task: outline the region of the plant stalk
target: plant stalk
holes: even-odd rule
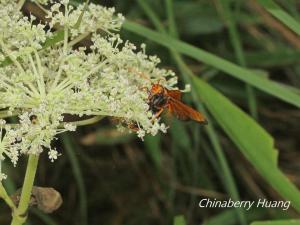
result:
[[[29,205],[32,190],[35,177],[38,164],[39,155],[30,154],[29,157],[26,170],[25,177],[23,185],[18,208],[14,211],[12,215],[13,217],[11,224],[12,225],[21,225],[25,223],[27,219],[27,213]]]
[[[8,206],[13,210],[17,209],[16,208],[13,202],[7,193],[5,189],[2,184],[1,182],[0,185],[0,198],[4,198],[3,199]]]

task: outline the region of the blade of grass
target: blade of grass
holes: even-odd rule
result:
[[[16,190],[17,189],[15,183],[13,181],[10,177],[9,175],[2,183],[3,183],[3,185],[7,191],[9,195],[13,194]],[[6,164],[8,163],[4,161],[3,160],[2,165],[4,171],[7,171],[11,168]]]
[[[204,128],[207,133],[216,155],[221,170],[217,172],[228,193],[233,199],[238,200],[240,199],[239,193],[233,176],[230,169],[225,155],[219,140],[218,135],[212,123],[208,123],[210,124]],[[191,83],[195,87],[194,82],[190,78],[190,76],[194,76],[190,69],[186,65],[179,54],[175,53],[177,54],[173,55],[173,56],[186,82]],[[211,121],[203,106],[201,104],[196,92],[196,88],[193,88],[192,91],[192,95],[195,100],[197,104],[197,109],[205,114],[208,120]],[[246,224],[246,218],[243,209],[237,207],[235,210],[241,224]]]
[[[223,174],[218,173],[227,191],[235,200],[239,200],[239,194],[236,187],[235,182],[228,165],[226,158],[224,154],[216,133],[211,123],[206,129],[211,142],[215,151],[221,168],[222,168]],[[155,14],[150,7],[146,2],[141,0],[137,0],[137,1],[141,7],[145,12],[159,31],[163,33],[167,33],[166,32],[163,26],[160,22],[158,17]],[[171,48],[171,53],[172,54],[181,71],[184,75],[184,67],[187,71],[187,67],[183,61],[178,53]],[[173,14],[169,12],[174,9],[168,9],[167,12],[169,20],[173,20],[173,22],[168,21],[170,25],[175,26],[171,29],[176,37],[177,35],[178,37],[173,16]],[[246,224],[245,216],[242,209],[238,208],[236,211],[239,218],[241,224]],[[172,3],[166,1],[166,7],[171,7]],[[184,80],[189,81],[187,75]],[[204,111],[203,107],[199,108]],[[196,99],[194,92],[194,98]]]
[[[238,224],[238,222],[236,214],[234,209],[228,209],[230,210],[226,210],[210,218],[201,225],[221,225],[219,224],[226,225],[233,225]],[[252,221],[258,219],[263,218],[264,215],[265,217],[266,212],[260,209],[256,209],[254,210],[250,210],[248,214],[247,212],[247,217],[248,221]]]
[[[72,170],[78,187],[79,193],[79,199],[80,205],[79,203],[80,209],[80,216],[81,224],[83,225],[87,225],[88,223],[87,201],[86,193],[86,189],[84,183],[83,176],[80,167],[78,159],[75,154],[76,148],[74,143],[69,134],[63,134],[61,135],[64,148],[66,151],[70,161]]]
[[[229,34],[231,45],[232,45],[239,65],[243,67],[247,66],[242,46],[239,34],[236,26],[236,22],[232,14],[231,8],[230,7],[231,1],[227,0],[219,0],[222,10],[225,22],[226,23],[229,30]],[[248,101],[248,106],[250,110],[251,115],[255,118],[257,119],[258,114],[257,113],[257,106],[255,94],[254,89],[248,84],[246,84],[246,90]]]
[[[268,35],[269,37],[268,39],[271,40],[272,38],[270,39],[270,36],[274,35],[277,36],[277,35],[281,36],[287,41],[286,43],[278,42],[277,41],[276,45],[272,44],[274,46],[272,47],[284,46],[288,43],[298,49],[300,48],[300,42],[299,35],[294,32],[288,27],[276,18],[271,14],[262,6],[256,1],[248,1],[247,4],[254,12],[258,13],[264,24],[270,34]],[[268,44],[270,47],[272,46]],[[263,44],[264,45],[268,43]],[[273,29],[268,29],[271,28]]]
[[[234,225],[238,223],[238,222],[234,209],[229,209],[214,216],[210,218],[201,225],[221,225],[219,224],[226,225]],[[254,209],[250,210],[247,214],[247,219],[248,221],[252,221],[257,220],[263,218],[269,213],[267,209],[263,209],[259,208],[261,209]],[[271,214],[274,214],[273,218],[282,219],[289,219],[288,214],[284,213],[285,212],[279,209],[277,209]]]
[[[190,157],[193,158],[194,169],[193,176],[194,179],[193,186],[198,187],[202,187],[206,189],[213,190],[218,189],[216,188],[220,185],[215,185],[216,180],[212,177],[207,176],[206,170],[211,170],[210,166],[211,167],[213,167],[207,159],[207,158],[202,156],[207,153],[209,153],[213,161],[217,167],[215,168],[219,168],[219,166],[217,162],[216,161],[216,157],[213,156],[214,153],[211,150],[208,143],[206,142],[202,144],[203,138],[204,140],[203,133],[204,133],[202,127],[198,126],[198,124],[194,124],[194,126],[191,126],[192,133],[192,140],[189,141],[193,143],[194,143],[192,147]],[[204,154],[205,149],[202,147],[206,144],[207,144],[206,149],[207,150]],[[220,171],[219,169],[215,169],[215,171]],[[199,177],[203,177],[200,180]]]
[[[272,0],[257,0],[258,3],[264,7],[267,11],[284,24],[292,30],[299,35],[300,35],[300,25],[297,20],[296,20],[286,12],[276,3]]]
[[[300,192],[292,182],[290,182],[277,166],[277,157],[278,153],[274,146],[274,142],[271,136],[250,117],[236,106],[228,99],[209,85],[200,79],[196,77],[193,80],[197,87],[197,91],[214,117],[223,129],[231,139],[238,147],[245,156],[252,164],[256,169],[269,183],[278,193],[286,199],[291,201],[291,203],[296,210],[300,212]]]
[[[165,0],[166,7],[166,11],[168,20],[168,24],[169,32],[167,33],[171,34],[169,35],[175,38],[179,38],[177,37],[179,36],[176,28],[176,25],[174,13],[173,0]]]
[[[278,50],[270,52],[263,51],[257,52],[251,52],[246,54],[246,59],[250,66],[269,67],[277,67],[285,65],[294,64],[298,63],[299,65],[300,59],[300,52],[296,50],[284,49],[278,49]]]
[[[246,114],[233,104],[226,98],[216,91],[206,83],[195,77],[194,80],[198,87],[198,92],[199,96],[206,96],[206,104],[209,104],[208,107],[225,131],[248,159],[265,178],[281,195],[287,199],[292,200],[292,205],[300,212],[300,193],[293,183],[291,183],[277,167],[277,152],[274,148],[273,138],[262,128]],[[200,89],[199,84],[204,85],[205,88]],[[232,123],[232,118],[235,118],[235,123]],[[226,115],[224,115],[223,111],[227,111]],[[199,90],[203,90],[200,94]],[[255,142],[258,146],[254,145]],[[185,67],[183,63],[182,67]],[[270,162],[267,165],[266,162]]]
[[[266,221],[254,222],[250,224],[252,225],[298,225],[300,224],[300,220],[280,220],[276,221]]]
[[[261,77],[254,72],[248,69],[243,68],[237,65],[212,54],[201,49],[173,38],[164,34],[161,34],[136,23],[126,21],[123,26],[126,30],[130,31],[171,49],[173,49],[180,53],[201,61],[206,64],[210,65],[236,78],[254,86],[259,89],[295,106],[300,107],[300,95],[296,94],[288,89],[277,83],[267,79]]]
[[[33,214],[42,221],[44,225],[58,225],[58,223],[52,218],[46,214],[39,210],[35,208],[30,209],[30,213],[31,211],[32,213]]]

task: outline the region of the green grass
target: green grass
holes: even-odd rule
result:
[[[73,173],[74,173],[74,177],[76,181],[79,193],[79,202],[80,216],[80,220],[82,225],[87,225],[88,223],[88,216],[87,199],[86,186],[85,188],[84,180],[79,163],[79,160],[78,160],[76,151],[78,151],[78,148],[76,148],[73,139],[67,134],[63,134],[62,137],[64,148],[66,150],[66,154],[68,155]]]
[[[196,77],[195,82],[198,88],[197,91],[214,117],[227,134],[257,170],[272,186],[276,190],[285,198],[291,201],[293,206],[300,212],[300,192],[284,175],[277,167],[277,161],[278,153],[274,146],[273,138],[250,117],[227,99],[207,84]]]
[[[293,31],[299,35],[300,35],[300,25],[298,21],[294,18],[291,16],[277,4],[276,3],[275,1],[271,0],[258,0],[259,3],[271,14],[279,20]]]
[[[230,6],[231,2],[232,1],[226,0],[221,0],[217,2],[220,2],[221,14],[223,16],[229,30],[229,36],[232,47],[233,47],[235,56],[237,61],[239,65],[243,67],[247,67],[247,63],[246,60],[239,33],[237,29],[235,18],[238,18],[233,16],[234,13],[239,10],[240,4],[237,4],[236,8],[237,8],[235,11],[231,10]],[[248,106],[250,110],[251,115],[255,118],[257,118],[258,114],[257,113],[257,104],[254,89],[248,84],[246,84],[246,89],[248,101]]]
[[[269,134],[263,130],[260,126],[244,113],[231,103],[224,97],[199,79],[194,78],[200,98],[205,102],[210,111],[229,136],[248,159],[276,190],[287,199],[293,199],[292,205],[300,212],[300,201],[296,200],[300,198],[300,193],[295,187],[282,173],[277,167],[277,153],[274,147],[273,140]],[[287,96],[291,94],[297,98],[297,106],[299,106],[299,95],[289,90],[285,87],[261,77],[254,73],[208,53],[204,51],[174,39],[163,34],[163,35],[150,30],[139,25],[127,22],[124,28],[144,36],[158,43],[197,59],[200,59],[205,62],[229,73],[240,79],[252,84],[257,87],[264,83],[263,90],[276,96],[274,91],[277,90],[277,98],[279,93],[284,95],[287,94],[285,100],[291,99]],[[245,73],[243,79],[237,72],[240,71]],[[244,78],[247,75],[249,75],[247,79]]]
[[[178,40],[166,35],[158,33],[138,24],[132,22],[126,21],[123,27],[127,30],[148,38],[149,39],[169,48],[173,49],[183,54],[191,57],[204,63],[214,67],[221,71],[225,72],[233,77],[253,86],[254,87],[286,102],[296,106],[300,108],[300,95],[295,93],[291,91],[287,88],[278,83],[264,78],[257,74],[251,70],[243,68],[222,58],[196,47]]]
[[[300,224],[300,220],[280,220],[276,221],[270,221],[254,222],[250,224],[252,225],[296,225]]]
[[[199,79],[195,78],[195,81],[199,95],[206,104],[210,111],[218,122],[233,141],[248,159],[274,188],[287,199],[293,199],[292,204],[300,212],[299,192],[295,186],[287,179],[277,167],[277,153],[275,149],[272,137],[250,118],[219,93]],[[258,88],[276,97],[289,101],[290,97],[286,97],[293,92],[286,89],[282,86],[267,79],[261,79],[258,74],[253,73],[229,62],[212,55],[202,50],[176,40],[166,34],[162,25],[154,13],[146,3],[142,1],[138,1],[142,6],[158,30],[162,31],[162,35],[156,33],[138,25],[128,22],[125,28],[146,37],[151,40],[167,47],[171,50],[180,52],[226,72],[241,80]],[[231,38],[239,63],[245,67],[246,63],[234,22],[231,17],[227,1],[221,1],[225,10],[225,16],[228,20],[228,24]],[[251,87],[248,91],[249,102],[252,107],[251,112],[255,116],[255,101]],[[169,20],[171,35],[176,38],[176,31],[174,28],[174,22]],[[299,95],[296,93],[297,102],[295,105],[299,107]],[[169,19],[173,15],[168,8]],[[167,7],[171,6],[170,1],[167,1]],[[288,94],[283,98],[282,94]],[[256,80],[252,78],[259,78]]]
[[[162,57],[162,67],[172,68],[179,75],[180,87],[187,83],[192,85],[192,92],[184,94],[183,101],[202,112],[208,117],[209,125],[204,127],[197,124],[178,121],[166,122],[170,127],[168,133],[153,137],[146,137],[144,142],[137,139],[133,135],[121,134],[110,139],[108,133],[112,128],[107,120],[90,127],[79,128],[74,139],[70,134],[61,136],[61,143],[54,143],[63,151],[58,161],[52,164],[44,159],[40,165],[37,182],[43,186],[54,186],[63,194],[64,206],[52,215],[46,215],[35,209],[31,209],[30,224],[97,224],[167,224],[238,225],[242,224],[261,225],[281,225],[300,224],[299,221],[287,219],[298,218],[300,210],[300,194],[295,184],[299,177],[298,163],[297,140],[300,130],[295,126],[300,123],[297,114],[300,104],[299,50],[291,48],[285,39],[276,30],[268,31],[268,25],[243,1],[218,0],[214,1],[147,0],[127,1],[115,1],[116,10],[125,14],[127,18],[122,31],[124,36],[138,45],[144,41],[147,45],[147,52]],[[285,211],[258,208],[248,211],[237,209],[199,209],[197,205],[200,199],[206,197],[207,192],[211,195],[230,197],[237,200],[255,200],[259,198],[291,200],[294,210]],[[288,29],[300,35],[299,15],[297,1],[287,1],[257,0],[259,4]],[[20,176],[14,174],[15,168],[7,166],[3,170],[13,174],[14,183],[11,179],[4,182],[11,194],[21,183]],[[55,37],[46,41],[44,49],[63,40],[63,31],[58,31]],[[95,141],[82,147],[82,139],[89,134],[94,135]],[[0,205],[0,223],[9,217]],[[11,61],[5,60],[1,65],[6,66]],[[24,173],[21,165],[17,173]],[[73,1],[74,5],[81,1]]]
[[[223,176],[220,177],[220,179],[223,183],[231,197],[236,200],[239,200],[239,194],[234,180],[231,172],[229,168],[227,160],[224,154],[216,133],[212,125],[209,125],[207,129],[206,129],[217,157],[219,165],[223,172]],[[155,13],[147,3],[141,0],[138,0],[138,2],[141,7],[149,17],[153,23],[159,31],[165,34],[166,32],[163,27]],[[170,34],[175,37],[178,36],[174,19],[172,11],[173,11],[172,6],[172,0],[165,0],[166,4],[169,26]],[[171,49],[170,53],[173,57],[179,68],[184,75],[187,69],[188,70],[181,57],[177,52]],[[246,224],[245,215],[241,209],[237,209],[236,212],[240,220],[241,224]],[[186,135],[183,135],[183,129],[176,131],[176,135],[181,137],[180,139],[182,143],[182,141]],[[190,149],[191,147],[187,145],[186,149]],[[205,110],[201,106],[200,109]],[[186,75],[186,79],[189,80],[189,79]],[[176,139],[176,136],[173,138]]]

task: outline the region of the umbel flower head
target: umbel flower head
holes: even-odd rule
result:
[[[57,151],[51,147],[51,142],[58,133],[76,130],[74,124],[64,122],[64,115],[93,116],[108,116],[122,118],[123,123],[134,123],[139,127],[138,136],[142,137],[148,133],[154,135],[160,130],[165,132],[166,127],[155,118],[149,110],[147,102],[148,95],[145,89],[150,87],[153,82],[159,81],[171,89],[176,83],[176,78],[173,73],[156,67],[159,62],[158,57],[145,55],[145,46],[142,46],[140,51],[130,42],[122,40],[117,32],[120,28],[124,19],[122,15],[114,15],[114,9],[102,7],[94,4],[81,5],[76,8],[70,5],[68,0],[64,0],[53,4],[48,10],[43,8],[46,13],[47,23],[42,23],[32,15],[28,17],[15,9],[18,8],[17,2],[9,0],[1,0],[0,9],[0,61],[9,63],[2,63],[0,67],[0,117],[4,118],[15,115],[19,117],[19,123],[12,126],[1,120],[0,153],[0,161],[7,157],[15,164],[20,154],[38,154],[47,148],[49,157],[52,161],[58,157]],[[90,39],[91,43],[90,47],[73,47],[86,37]],[[57,43],[53,41],[59,34],[63,36],[63,40]],[[45,46],[45,42],[50,40],[52,44]],[[48,1],[38,1],[40,6]]]

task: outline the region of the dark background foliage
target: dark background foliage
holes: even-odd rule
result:
[[[280,196],[259,174],[227,136],[212,116],[208,118],[212,131],[194,122],[182,122],[165,118],[170,127],[167,134],[161,134],[154,137],[147,136],[143,142],[133,134],[119,133],[112,122],[107,118],[96,124],[78,128],[77,132],[61,135],[54,144],[61,153],[60,158],[52,164],[44,153],[40,160],[36,182],[40,186],[53,187],[62,194],[64,202],[61,208],[51,215],[47,215],[34,208],[30,210],[29,224],[66,225],[94,225],[98,224],[113,225],[131,225],[150,224],[161,225],[172,224],[175,219],[177,224],[184,224],[183,217],[187,224],[242,224],[256,220],[293,218],[299,215],[291,208],[287,211],[276,209],[254,208],[246,212],[229,209],[219,209],[199,208],[198,203],[203,198],[227,199],[234,196],[244,200],[257,200],[262,197],[271,200],[280,200]],[[299,56],[300,38],[294,33],[274,18],[255,1],[229,1],[228,8],[232,13],[228,20],[223,0],[174,0],[173,3],[176,26],[181,40],[245,67],[251,68],[262,76],[296,88],[300,88],[300,75]],[[289,179],[299,187],[300,112],[298,108],[279,100],[256,89],[246,87],[245,83],[237,80],[210,66],[189,58],[183,58],[194,74],[208,82],[256,120],[263,127],[273,136],[276,148],[280,149],[278,165]],[[168,29],[165,0],[131,0],[113,1],[95,1],[95,3],[114,7],[128,19],[150,28],[155,29],[143,6],[143,2],[150,6],[164,27]],[[158,55],[162,60],[161,67],[173,69],[179,76],[179,86],[184,87],[184,78],[167,49],[149,40],[123,29],[121,38],[130,40],[138,46],[142,43],[147,43],[147,53]],[[7,163],[5,168],[10,178],[4,183],[12,190],[21,187],[25,169],[26,158],[15,169]],[[295,18],[299,19],[299,2],[295,0],[285,1],[276,2]],[[236,42],[229,29],[231,20],[235,21],[241,47],[242,58],[234,51]],[[10,224],[10,211],[0,201],[0,224]],[[196,106],[203,104],[195,99],[188,93],[184,95],[184,102]],[[215,151],[216,143],[220,143],[219,151]],[[229,170],[229,177],[225,175],[224,168]],[[251,98],[254,91],[255,99]],[[235,123],[234,116],[231,123]]]

